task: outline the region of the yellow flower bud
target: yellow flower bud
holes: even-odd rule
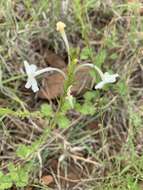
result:
[[[66,26],[63,22],[59,21],[59,23],[58,21],[56,25],[57,27],[57,31],[59,31],[61,33],[65,32],[64,31],[64,29]]]

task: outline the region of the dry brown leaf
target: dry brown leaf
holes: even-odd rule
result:
[[[48,186],[50,184],[54,181],[53,177],[50,175],[44,175],[46,176],[42,176],[41,180],[43,184]]]
[[[91,88],[91,86],[93,79],[90,74],[91,68],[87,67],[85,67],[81,68],[76,74],[75,77],[75,81],[73,85],[73,88],[71,90],[73,95],[77,96],[78,95],[83,93],[89,89]]]
[[[45,77],[43,80],[42,88],[40,90],[38,94],[38,97],[42,99],[47,99],[49,100],[54,99],[62,95],[63,93],[63,91],[64,79],[62,75],[58,73],[53,73],[55,74],[45,76]],[[83,67],[85,68],[81,68],[76,74],[75,77],[75,81],[71,90],[71,93],[75,96],[76,96],[83,93],[84,92],[88,89],[91,88],[91,84],[93,79],[92,78],[90,75],[89,70],[90,72],[90,68],[86,67]],[[62,69],[65,73],[66,73],[66,69]]]
[[[59,69],[61,69],[66,67],[66,63],[65,62],[62,58],[62,57],[58,55],[50,50],[49,50],[45,51],[45,52],[43,57],[45,61],[47,64],[48,65],[51,67],[61,68]]]
[[[47,66],[59,68],[61,69],[66,67],[66,64],[64,60],[61,56],[57,54],[53,51],[49,49],[48,45],[48,41],[44,39],[40,38],[42,39],[35,39],[31,40],[30,46],[30,50],[32,50],[32,52],[31,51],[29,57],[31,57],[31,53],[33,55],[33,52],[35,52],[36,57],[34,57],[34,63],[36,62],[37,65],[41,67],[43,67]],[[38,55],[40,56],[37,57],[37,55]],[[33,56],[32,57],[33,60]]]
[[[42,99],[47,99],[49,100],[54,99],[61,95],[62,95],[63,91],[64,77],[60,74],[55,72],[54,74],[48,75],[44,77],[46,78],[44,78],[42,83],[42,87],[38,93],[38,97]],[[65,71],[67,70],[63,69],[64,72],[67,72]]]

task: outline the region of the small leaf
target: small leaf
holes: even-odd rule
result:
[[[23,159],[26,159],[32,152],[31,148],[25,145],[20,145],[17,150],[16,152],[17,156]]]
[[[96,97],[96,92],[92,91],[89,91],[84,94],[85,101],[90,101]]]
[[[80,54],[80,59],[82,60],[86,60],[90,58],[92,50],[91,48],[86,47],[84,48],[83,48]]]
[[[128,92],[128,89],[126,84],[125,81],[120,81],[115,88],[117,88],[118,93],[122,96],[126,96]]]
[[[12,181],[16,182],[17,181],[19,180],[19,177],[17,172],[10,172],[10,174]]]
[[[76,105],[76,110],[82,114],[85,115],[93,115],[95,112],[95,106],[91,103],[87,102],[89,103],[84,103],[83,105],[77,104]]]
[[[64,115],[60,115],[59,117],[58,115],[57,124],[58,124],[60,128],[68,128],[68,127],[70,124],[70,120]]]
[[[20,168],[18,172],[19,180],[18,180],[15,182],[17,187],[26,187],[24,186],[28,185],[29,175],[28,177],[28,172],[21,168]]]
[[[16,168],[12,162],[11,161],[8,165],[8,168],[9,172],[13,172],[17,170]]]
[[[9,163],[8,166],[9,174],[12,180],[13,181],[17,181],[19,177],[18,176],[17,169],[14,165],[13,163]]]
[[[100,51],[97,55],[95,61],[98,67],[101,67],[103,63],[104,63],[107,56],[107,53],[104,49]]]
[[[4,190],[9,189],[11,188],[13,184],[12,185],[12,180],[9,175],[4,175],[0,177],[0,190]]]
[[[48,117],[52,116],[53,112],[52,107],[48,104],[43,104],[41,107],[41,112],[44,117]]]
[[[66,99],[63,105],[62,106],[62,112],[65,113],[69,110],[71,110],[71,106],[70,102]]]

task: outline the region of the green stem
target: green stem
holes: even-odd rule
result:
[[[26,77],[26,74],[20,74],[22,75],[17,75],[3,81],[2,80],[2,84],[6,84],[13,81],[20,79],[24,79],[22,78]]]

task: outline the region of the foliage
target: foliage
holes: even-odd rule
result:
[[[10,189],[14,186],[20,189],[25,189],[29,182],[34,184],[34,188],[45,189],[49,188],[43,185],[39,177],[43,171],[49,173],[52,171],[59,189],[64,189],[59,185],[63,184],[62,177],[58,182],[57,177],[60,173],[60,169],[64,167],[66,172],[68,187],[70,188],[70,181],[74,180],[67,175],[72,173],[69,168],[76,163],[77,169],[81,168],[84,175],[82,185],[79,182],[79,188],[95,190],[97,189],[114,190],[139,190],[143,180],[143,171],[142,140],[143,136],[142,127],[143,122],[142,83],[142,55],[143,57],[142,46],[143,36],[142,29],[143,15],[142,5],[139,1],[129,0],[124,1],[80,0],[74,0],[70,2],[66,11],[66,1],[32,1],[28,0],[24,1],[8,1],[0,0],[0,28],[1,26],[0,38],[0,120],[1,157],[2,161],[0,172],[0,190]],[[66,64],[67,70],[67,77],[64,84],[64,92],[59,98],[48,100],[39,100],[39,94],[34,95],[30,90],[26,91],[24,87],[25,77],[22,64],[25,59],[41,68],[45,65],[50,65],[45,54],[54,51],[66,60],[70,58],[70,65]],[[90,73],[93,78],[93,86],[86,88],[84,92],[80,94],[68,93],[68,88],[73,85],[74,77],[74,72],[77,66],[84,63],[91,63],[97,66],[104,72],[112,70],[120,75],[117,81],[112,86],[108,85],[98,91],[94,87],[101,79],[93,68]],[[64,45],[56,32],[55,25],[59,18],[66,23],[67,40],[69,38],[70,50],[70,55],[66,54]],[[52,159],[56,161],[63,156],[64,159],[58,163],[58,173],[51,169],[53,164],[49,164]],[[38,79],[42,91],[43,79],[41,75]],[[58,131],[61,136],[60,140],[53,135]],[[35,170],[33,160],[37,162],[40,167]],[[102,165],[97,168],[96,162]],[[74,173],[74,177],[78,182],[79,180]],[[38,43],[33,41],[38,38]],[[56,61],[51,61],[53,65]],[[73,105],[71,107],[70,99]],[[65,8],[65,12],[61,11]]]
[[[21,187],[21,188],[26,186],[27,185],[28,185],[29,178],[29,174],[31,166],[30,164],[26,164],[25,166],[16,166],[12,163],[9,163],[8,168],[8,173],[6,174],[4,174],[1,170],[0,175],[0,181],[1,181],[0,185],[0,189],[3,190],[7,189],[12,187],[14,183],[16,186],[17,187]]]

